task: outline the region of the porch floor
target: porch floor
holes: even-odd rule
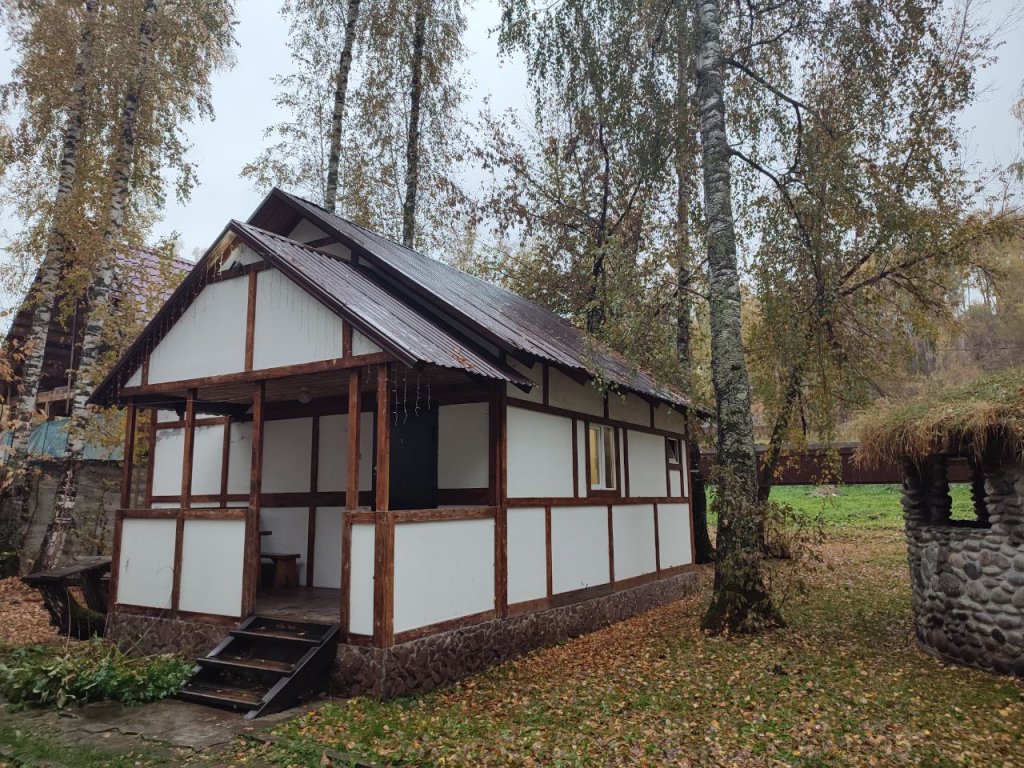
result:
[[[256,601],[255,610],[258,615],[328,624],[334,624],[340,622],[341,589],[303,587],[259,591]]]

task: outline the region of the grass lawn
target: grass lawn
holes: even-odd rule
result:
[[[540,651],[433,694],[383,703],[364,699],[338,701],[277,728],[274,747],[239,747],[235,761],[259,761],[281,766],[331,765],[334,750],[356,755],[375,763],[432,766],[605,766],[609,765],[770,766],[922,765],[927,766],[1024,766],[1024,686],[1020,681],[942,664],[921,653],[911,635],[908,583],[897,491],[894,487],[848,487],[838,496],[822,500],[806,488],[778,488],[776,497],[809,514],[823,513],[828,537],[822,549],[823,562],[808,576],[808,591],[784,605],[789,628],[752,638],[707,638],[697,626],[708,597],[710,570],[702,571],[703,589],[692,597],[555,648]],[[958,506],[965,505],[965,488],[955,489]]]
[[[778,487],[772,495],[806,515],[822,515],[826,536],[821,561],[807,576],[806,592],[788,599],[783,608],[789,627],[756,637],[708,638],[699,631],[699,617],[708,600],[711,571],[703,568],[701,592],[684,600],[554,648],[539,651],[432,694],[383,703],[366,699],[337,700],[273,729],[271,746],[239,741],[225,750],[197,755],[122,734],[56,734],[24,715],[0,715],[0,767],[33,765],[72,768],[147,766],[343,766],[342,752],[374,765],[459,766],[936,766],[1024,766],[1024,681],[942,664],[920,652],[911,635],[908,581],[897,487],[852,485],[825,499],[808,487]],[[966,487],[957,487],[953,494],[960,515],[970,510]]]

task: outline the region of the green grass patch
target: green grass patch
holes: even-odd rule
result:
[[[709,569],[701,593],[554,648],[542,650],[431,694],[385,702],[363,699],[335,702],[278,727],[274,747],[240,749],[240,756],[281,766],[319,766],[326,749],[352,754],[379,765],[486,766],[730,765],[747,766],[1017,766],[1024,751],[1024,687],[1020,681],[940,663],[920,652],[911,633],[909,592],[898,487],[848,486],[836,497],[822,499],[807,488],[781,487],[779,496],[803,514],[824,516],[827,535],[820,564],[806,574],[808,590],[785,605],[788,628],[753,637],[710,638],[697,625],[708,599]],[[954,489],[959,504],[966,500],[966,488]]]
[[[901,502],[901,486],[894,484],[881,485],[850,485],[830,486],[796,485],[774,485],[769,498],[774,502],[791,506],[797,514],[811,518],[819,518],[825,528],[903,528],[904,523]],[[969,484],[955,483],[950,485],[954,519],[974,519],[974,513]],[[713,526],[718,522],[710,512],[713,489],[708,489],[709,526]]]

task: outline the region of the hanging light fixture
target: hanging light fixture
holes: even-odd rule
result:
[[[298,402],[302,404],[307,404],[311,402],[311,394],[308,386],[303,386],[299,388],[298,398]]]

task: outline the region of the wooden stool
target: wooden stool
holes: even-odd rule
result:
[[[298,572],[298,566],[299,554],[283,554],[262,552],[261,558],[270,559],[274,564],[274,574],[273,589],[279,589],[289,587],[297,587],[299,583]]]

